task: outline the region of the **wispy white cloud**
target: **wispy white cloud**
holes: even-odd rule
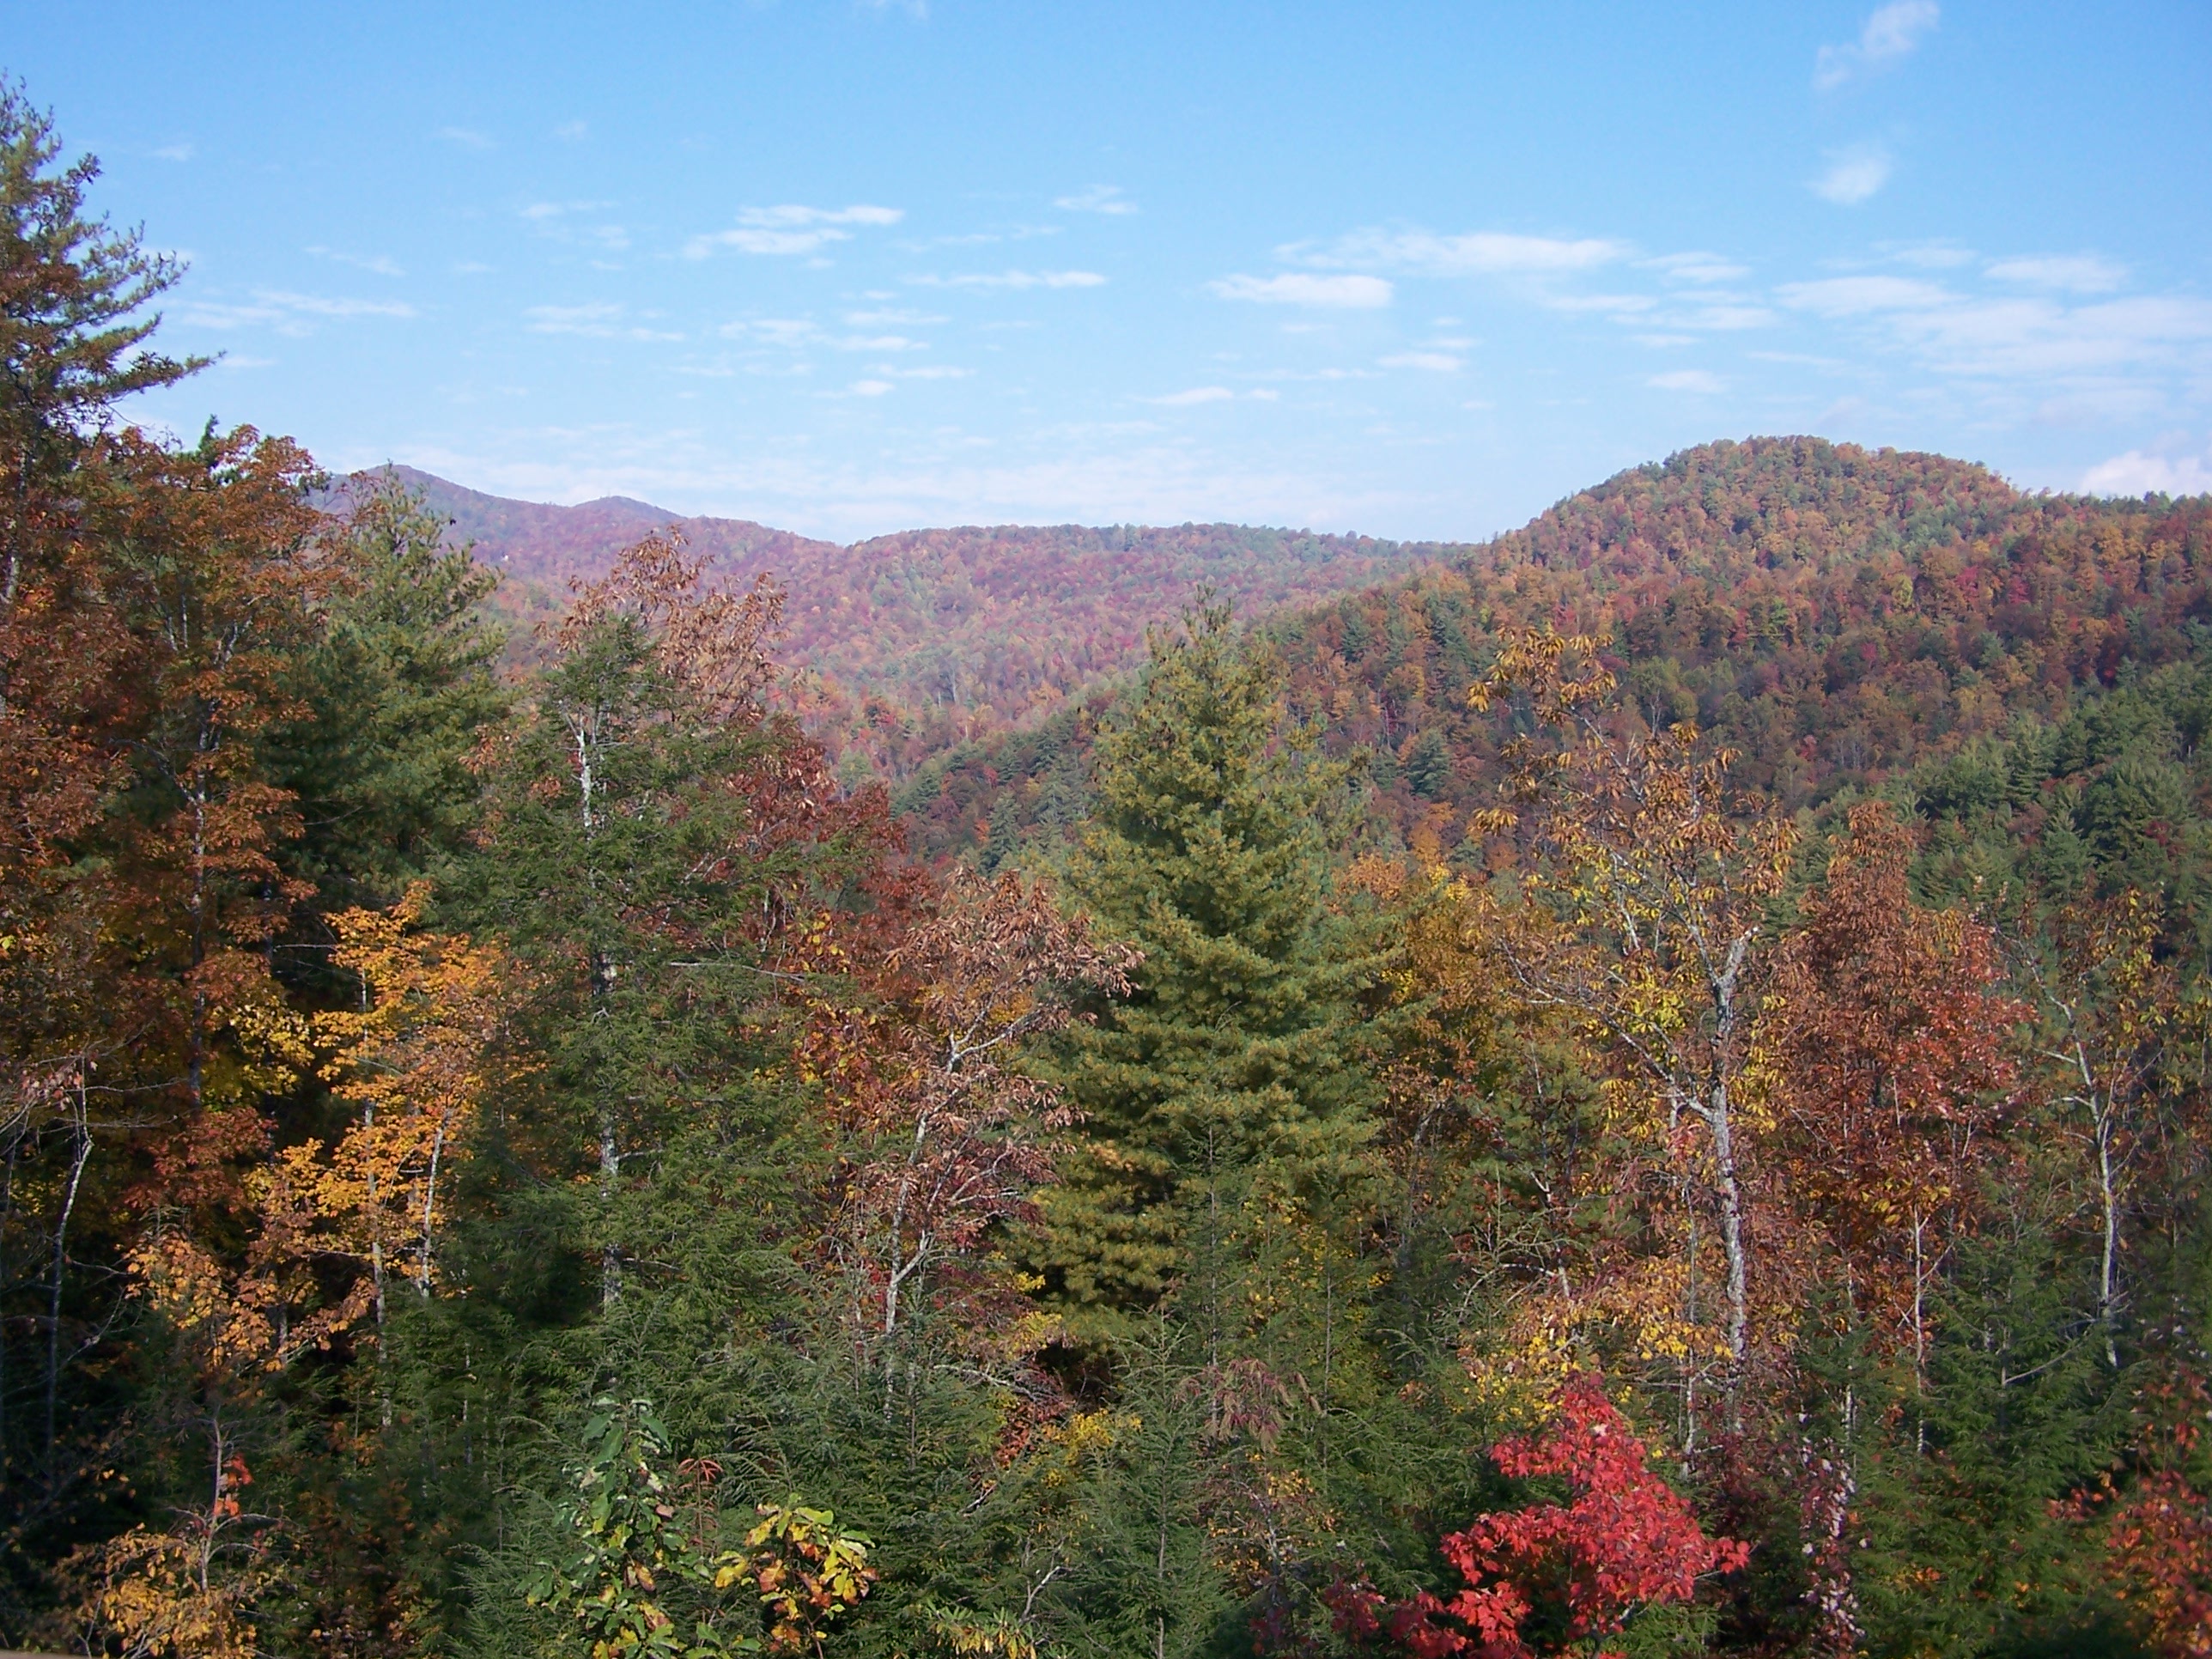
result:
[[[568,307],[544,306],[528,307],[524,313],[528,321],[526,325],[533,332],[583,334],[604,336],[617,332],[613,325],[623,314],[623,307],[611,302]]]
[[[418,315],[414,307],[401,301],[325,297],[279,290],[257,290],[256,299],[294,313],[338,319],[371,316],[410,319]]]
[[[283,310],[275,305],[244,305],[218,299],[188,299],[169,311],[173,320],[187,327],[203,327],[226,332],[243,327],[259,327],[283,321]]]
[[[526,328],[537,333],[647,341],[673,341],[684,338],[681,333],[629,321],[626,307],[617,303],[605,302],[571,306],[538,306],[525,309]]]
[[[1813,84],[1818,88],[1831,91],[1862,76],[1891,67],[1910,56],[1927,33],[1936,28],[1941,10],[1934,0],[1894,0],[1871,13],[1856,41],[1842,46],[1823,45],[1817,55]]]
[[[1710,284],[1739,280],[1750,274],[1747,267],[1719,255],[1701,251],[1655,257],[1638,262],[1643,267],[1659,270],[1668,280],[1700,284]]]
[[[1660,303],[1653,295],[1607,292],[1603,294],[1545,294],[1539,300],[1547,308],[1564,312],[1608,314],[1625,317],[1637,316],[1652,310]]]
[[[1287,273],[1267,278],[1237,274],[1210,283],[1211,290],[1223,298],[1265,303],[1348,309],[1376,309],[1389,306],[1395,295],[1390,281],[1370,275],[1321,276],[1304,273]]]
[[[693,238],[684,249],[687,258],[703,258],[718,247],[730,247],[742,252],[760,255],[793,255],[815,253],[829,242],[849,240],[849,233],[824,228],[805,231],[786,231],[740,228]]]
[[[1054,205],[1065,210],[1091,212],[1112,216],[1133,215],[1139,211],[1137,204],[1127,198],[1120,186],[1100,185],[1074,194],[1055,198]]]
[[[195,147],[188,143],[180,143],[156,148],[150,154],[155,159],[178,163],[185,163],[192,160],[196,153]]]
[[[1885,262],[1922,269],[1942,270],[1957,269],[1972,263],[1976,256],[1972,251],[1949,242],[1937,241],[1902,245],[1885,245],[1881,251]]]
[[[608,222],[579,223],[585,216],[602,213],[617,204],[609,201],[581,200],[578,201],[541,201],[530,204],[519,210],[519,214],[539,235],[558,241],[586,244],[610,252],[623,251],[629,247],[629,234],[622,224]]]
[[[479,131],[456,125],[448,125],[438,129],[435,137],[468,149],[483,150],[495,147],[493,139]]]
[[[1777,292],[1784,305],[1828,317],[1862,315],[1871,312],[1924,310],[1949,304],[1954,297],[1950,291],[1934,283],[1892,276],[1865,275],[1784,284]]]
[[[1138,399],[1143,402],[1162,406],[1175,407],[1191,406],[1234,399],[1236,393],[1230,388],[1216,385],[1199,386],[1165,395]]]
[[[580,142],[589,137],[590,130],[587,123],[580,118],[556,125],[551,131],[554,137],[567,142]]]
[[[767,344],[793,349],[814,343],[822,337],[822,331],[809,319],[749,319],[726,324],[719,331],[724,337],[737,339],[749,337]]]
[[[895,384],[890,380],[878,379],[867,379],[854,382],[848,389],[852,395],[871,398],[886,395],[896,389]]]
[[[404,270],[387,256],[362,256],[313,245],[304,250],[310,256],[363,270],[375,274],[394,277],[404,276]]]
[[[761,318],[732,321],[715,331],[723,337],[792,351],[823,349],[859,353],[905,353],[928,350],[927,342],[896,333],[839,334],[824,329],[811,319]],[[894,316],[924,322],[944,321],[921,313],[850,313],[847,321]]]
[[[2044,301],[1985,301],[1910,322],[1924,325],[1930,354],[1962,372],[2033,376],[2176,366],[2184,353],[2203,369],[2212,342],[2212,302],[2185,295],[2144,295],[2070,307]]]
[[[1831,319],[1856,321],[1875,331],[1875,338],[1911,351],[1928,367],[1947,374],[2014,380],[2102,375],[2196,364],[2200,372],[2212,368],[2212,302],[2185,295],[2136,295],[2073,305],[2049,297],[1972,295],[1924,280],[1881,275],[1861,275],[1783,285],[1777,293],[1784,306]],[[2075,387],[2110,408],[2114,388]]]
[[[1707,371],[1692,369],[1665,373],[1650,377],[1646,384],[1656,389],[1706,395],[1717,394],[1726,390],[1725,383],[1717,376]]]
[[[1008,289],[1094,288],[1106,284],[1108,278],[1098,273],[1079,270],[1037,271],[1012,270],[996,273],[972,273],[947,276],[923,274],[908,276],[906,281],[920,286],[944,288],[1001,289]]]
[[[744,210],[738,216],[739,224],[765,228],[829,225],[836,226],[853,225],[888,226],[902,222],[905,210],[863,204],[832,210],[795,204],[783,204],[770,207]]]
[[[1777,313],[1764,305],[1748,302],[1726,302],[1692,306],[1668,311],[1658,319],[1668,326],[1716,331],[1732,331],[1771,326],[1778,320]]]
[[[2155,451],[2131,450],[2090,467],[2081,480],[2081,489],[2088,494],[2122,495],[2155,494],[2179,495],[2212,493],[2212,456],[2193,453],[2172,454]]]
[[[173,320],[184,325],[224,332],[251,328],[269,328],[280,334],[296,337],[311,332],[317,320],[347,320],[367,318],[414,319],[419,313],[406,302],[307,295],[285,290],[256,289],[245,302],[211,298],[191,299],[174,308]]]
[[[914,252],[931,248],[994,245],[1065,234],[1067,227],[1057,224],[1013,225],[992,230],[945,234],[902,242],[900,246]]]
[[[703,258],[720,247],[731,247],[745,253],[786,256],[815,253],[830,243],[850,240],[852,226],[879,227],[896,224],[905,217],[903,210],[860,204],[840,209],[823,209],[793,204],[741,210],[735,228],[693,237],[684,249],[687,258]]]
[[[1370,229],[1354,232],[1325,245],[1292,244],[1277,251],[1286,262],[1327,269],[1394,269],[1425,276],[1547,275],[1587,270],[1624,257],[1627,250],[1620,244],[1600,239],[1559,239],[1500,233],[1477,233],[1449,236],[1421,230],[1389,231]]]
[[[923,326],[942,324],[949,320],[945,316],[908,309],[874,309],[844,313],[844,321],[853,327],[902,327]]]
[[[1984,274],[1992,279],[2051,289],[2081,293],[2103,293],[2115,291],[2124,286],[2128,274],[2124,267],[2094,256],[2026,256],[2000,260],[1988,266]]]
[[[1838,205],[1856,205],[1872,198],[1886,185],[1893,172],[1894,160],[1886,147],[1877,143],[1868,143],[1826,152],[1827,167],[1808,185],[1814,193]]]
[[[1464,367],[1463,359],[1455,355],[1436,351],[1410,351],[1383,357],[1380,361],[1382,367],[1439,373],[1454,373]]]

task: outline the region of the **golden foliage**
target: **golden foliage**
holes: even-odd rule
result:
[[[259,1254],[267,1272],[296,1277],[315,1256],[348,1258],[369,1268],[374,1297],[381,1298],[387,1273],[403,1271],[420,1296],[429,1296],[435,1283],[440,1194],[472,1151],[472,1131],[485,1102],[524,1068],[504,1051],[503,1040],[518,986],[514,967],[495,946],[419,929],[428,890],[419,883],[388,913],[353,908],[332,919],[340,940],[333,962],[361,978],[362,1007],[316,1015],[313,1026],[324,1076],[359,1113],[333,1147],[313,1139],[280,1152],[258,1182],[264,1225]]]

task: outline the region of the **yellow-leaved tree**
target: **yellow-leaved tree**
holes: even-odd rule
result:
[[[502,1043],[515,979],[498,950],[421,928],[428,889],[419,884],[390,912],[351,909],[335,918],[337,967],[358,975],[360,1006],[301,1019],[252,1004],[228,1017],[248,1051],[264,1056],[270,1085],[314,1065],[356,1115],[333,1146],[313,1139],[281,1151],[249,1182],[259,1225],[242,1270],[233,1271],[178,1230],[161,1225],[131,1255],[131,1294],[173,1340],[174,1357],[194,1371],[209,1437],[207,1497],[161,1528],[140,1526],[78,1554],[70,1569],[84,1586],[77,1615],[87,1638],[116,1642],[135,1659],[244,1659],[258,1651],[255,1606],[283,1578],[276,1517],[250,1512],[242,1498],[252,1478],[232,1424],[270,1376],[372,1316],[381,1330],[387,1284],[395,1274],[427,1298],[435,1285],[441,1195],[468,1153],[472,1127],[489,1093],[522,1069]],[[319,1289],[333,1261],[356,1264],[354,1281],[335,1297]]]
[[[359,977],[360,1006],[314,1016],[321,1074],[356,1111],[351,1121],[332,1146],[312,1139],[281,1152],[261,1178],[262,1255],[271,1271],[302,1274],[315,1261],[339,1256],[365,1271],[366,1308],[383,1327],[389,1285],[396,1276],[427,1299],[436,1284],[441,1195],[471,1152],[472,1130],[487,1097],[526,1067],[503,1042],[516,982],[512,965],[497,947],[421,927],[429,889],[418,883],[389,911],[349,909],[332,919],[339,941],[333,963]]]
[[[1617,1131],[1641,1152],[1656,1231],[1677,1236],[1612,1285],[1596,1287],[1601,1299],[1639,1304],[1656,1294],[1692,1337],[1700,1325],[1700,1239],[1718,1242],[1723,1379],[1732,1414],[1753,1341],[1754,1291],[1744,1133],[1755,950],[1765,942],[1766,910],[1788,870],[1795,830],[1729,784],[1732,752],[1708,745],[1687,722],[1655,730],[1620,704],[1595,639],[1526,631],[1506,635],[1493,666],[1468,694],[1475,710],[1504,709],[1518,729],[1502,745],[1506,803],[1476,815],[1478,832],[1520,837],[1528,860],[1521,897],[1501,931],[1500,951],[1522,999],[1564,1016],[1587,1035],[1607,1078]],[[1698,1356],[1682,1358],[1686,1436],[1695,1443]]]

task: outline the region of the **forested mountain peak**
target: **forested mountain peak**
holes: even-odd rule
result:
[[[2212,606],[2212,500],[2106,500],[2019,492],[1984,466],[1938,456],[1780,436],[1705,445],[1630,470],[1559,503],[1522,528],[1370,587],[1265,621],[1288,662],[1293,706],[1328,724],[1332,744],[1370,757],[1381,809],[1399,833],[1453,845],[1495,789],[1496,723],[1464,701],[1508,629],[1552,628],[1599,638],[1631,699],[1652,724],[1688,720],[1741,754],[1739,775],[1795,810],[1892,783],[2032,722],[2063,721],[2078,700],[2136,676],[2195,660]],[[1051,825],[1080,816],[1073,726],[1054,742],[1030,737],[948,755],[916,778],[901,798],[933,848],[1009,844],[1033,822]]]
[[[1935,542],[1990,532],[2017,510],[2025,498],[1984,465],[1929,453],[1869,449],[1804,435],[1716,441],[1627,471],[1563,501],[1526,526],[1488,543],[1480,561],[1496,568],[1522,562],[1632,577],[1658,567],[1688,574],[1720,575],[1750,567],[1785,568],[1805,563],[1821,569],[1885,551],[1908,552]]]

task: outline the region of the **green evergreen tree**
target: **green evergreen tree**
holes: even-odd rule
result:
[[[763,588],[742,598],[702,588],[699,568],[666,542],[649,541],[627,553],[607,581],[582,593],[556,641],[556,659],[532,687],[532,706],[495,769],[481,852],[458,873],[451,908],[463,926],[496,936],[532,975],[528,1036],[545,1058],[544,1121],[513,1121],[512,1132],[548,1173],[584,1176],[571,1161],[589,1146],[602,1304],[620,1297],[632,1224],[657,1234],[649,1209],[629,1219],[628,1195],[651,1182],[672,1135],[749,1097],[744,1080],[759,1052],[747,1018],[774,980],[759,970],[763,943],[816,884],[848,871],[835,800],[789,722],[765,709],[765,647],[781,598]]]
[[[480,809],[481,781],[467,763],[483,731],[503,719],[512,699],[495,675],[503,638],[481,610],[499,577],[444,540],[447,522],[393,475],[363,474],[350,482],[349,508],[331,537],[338,582],[324,608],[320,639],[293,665],[292,686],[300,713],[276,736],[276,777],[299,799],[303,834],[286,852],[287,868],[316,884],[322,904],[391,904],[409,882],[461,851]]]
[[[1072,869],[1072,886],[1103,935],[1134,944],[1145,953],[1133,996],[1097,1008],[1061,1048],[1052,1073],[1084,1117],[1084,1143],[1043,1200],[1048,1221],[1034,1257],[1053,1295],[1080,1327],[1104,1334],[1183,1280],[1218,1309],[1267,1194],[1289,1195],[1342,1180],[1365,1135],[1364,1083],[1349,1059],[1355,993],[1370,969],[1351,925],[1330,908],[1328,821],[1345,774],[1314,757],[1310,733],[1287,721],[1279,661],[1266,644],[1237,635],[1225,605],[1191,611],[1180,631],[1155,634],[1149,673],[1133,703],[1098,738],[1096,817]]]

